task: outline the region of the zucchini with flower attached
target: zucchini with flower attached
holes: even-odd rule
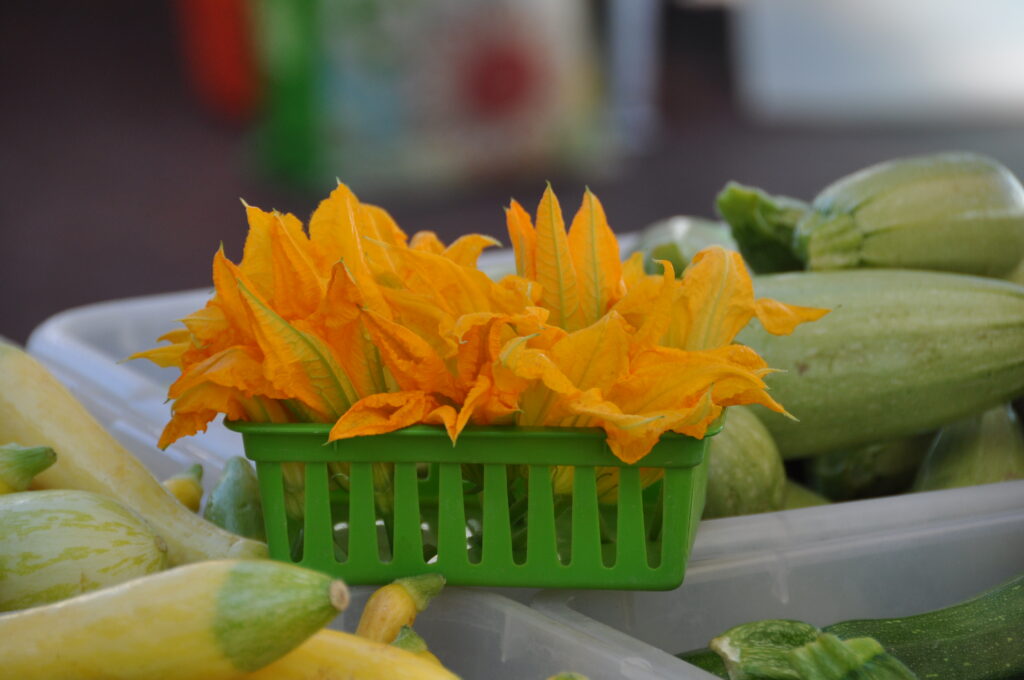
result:
[[[818,194],[807,213],[798,221],[794,233],[794,250],[810,270],[857,268],[898,268],[940,270],[995,277],[1008,277],[1024,258],[1024,190],[1014,173],[992,158],[972,153],[942,153],[893,160],[872,166],[838,180]]]
[[[941,272],[863,269],[826,272],[799,272],[753,277],[756,295],[834,310],[819,321],[800,327],[782,340],[750,325],[736,339],[754,349],[778,372],[765,377],[772,394],[796,420],[756,408],[784,458],[797,458],[918,434],[1024,395],[1024,287],[994,279]]]

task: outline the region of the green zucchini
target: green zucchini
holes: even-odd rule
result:
[[[887,161],[846,176],[823,190],[812,202],[811,210],[798,221],[794,234],[794,249],[810,270],[867,267],[943,270],[983,276],[1006,277],[1024,258],[1024,189],[1011,171],[993,159],[973,153],[942,153]]]
[[[720,191],[716,199],[717,211],[729,225],[743,257],[755,273],[771,273],[804,269],[803,261],[793,252],[793,238],[796,225],[809,209],[807,204],[797,199],[783,196],[771,196],[756,188],[730,182]]]
[[[1018,680],[1024,676],[1024,572],[1015,578],[968,600],[946,608],[903,618],[854,620],[828,625],[823,630],[844,639],[868,636],[875,639],[923,680],[931,678],[966,680]]]
[[[1024,432],[1011,404],[1003,404],[940,429],[919,471],[912,487],[916,492],[992,483],[1024,478]]]
[[[737,340],[756,349],[771,367],[783,371],[765,377],[772,394],[799,422],[762,409],[754,410],[766,425],[784,458],[800,458],[925,432],[1024,394],[1024,287],[1007,282],[958,274],[921,271],[861,269],[825,272],[801,272],[754,277],[756,296],[833,310],[819,321],[798,327],[790,336],[772,336],[753,323],[740,332]]]
[[[701,218],[685,216],[676,216],[654,223],[641,231],[632,252],[643,252],[645,270],[649,273],[656,274],[662,271],[661,266],[657,264],[656,260],[667,260],[671,262],[678,276],[683,272],[697,252],[712,245],[719,245],[731,250],[737,250],[738,246],[732,237],[728,226],[719,222]]]
[[[915,476],[928,451],[935,434],[930,433],[872,444],[848,450],[837,450],[815,457],[809,461],[808,479],[811,487],[834,502],[891,495],[908,491],[914,482]]]
[[[858,637],[844,640],[804,622],[788,620],[767,620],[742,624],[731,629],[710,641],[710,648],[722,658],[730,680],[917,680],[917,676],[875,640],[869,637]]]
[[[742,406],[729,407],[723,429],[709,441],[707,454],[709,461],[705,506],[703,513],[704,519],[768,512],[783,508],[786,475],[781,457],[770,434],[750,408]]]
[[[250,462],[245,457],[235,456],[228,460],[220,478],[208,498],[203,515],[205,519],[226,530],[241,536],[261,541],[265,541],[265,530],[258,478]]]

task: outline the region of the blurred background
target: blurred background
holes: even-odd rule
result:
[[[714,216],[713,196],[730,179],[808,200],[830,181],[868,164],[898,156],[953,149],[987,152],[1021,175],[1024,164],[1024,6],[1013,0],[933,0],[926,15],[918,3],[875,0],[745,2],[626,0],[164,0],[85,3],[7,0],[0,4],[0,132],[0,333],[23,343],[35,326],[63,309],[99,301],[208,286],[211,257],[220,244],[237,261],[247,227],[239,200],[307,217],[339,177],[365,201],[385,206],[407,232],[432,229],[446,242],[470,231],[505,237],[503,208],[514,197],[531,211],[550,180],[567,210],[574,210],[586,185],[600,197],[616,232],[632,232],[668,215]]]

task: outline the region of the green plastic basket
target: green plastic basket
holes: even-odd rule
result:
[[[672,589],[682,582],[689,553],[703,509],[707,476],[706,442],[677,434],[665,434],[642,464],[646,468],[664,468],[663,478],[643,490],[640,466],[624,464],[610,452],[600,429],[488,427],[470,427],[462,432],[454,448],[442,427],[413,426],[393,433],[328,442],[328,424],[270,424],[233,422],[228,427],[242,434],[246,454],[256,465],[271,557],[326,572],[354,584],[383,584],[401,576],[437,571],[452,585],[638,589]],[[607,474],[610,467],[619,472],[618,498],[610,503],[598,503],[598,474]],[[553,466],[574,466],[571,480],[557,494],[552,481]],[[286,502],[285,479],[290,479],[291,504]],[[303,493],[295,501],[296,475]]]

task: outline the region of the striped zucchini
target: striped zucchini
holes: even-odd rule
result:
[[[167,543],[170,564],[230,557],[260,557],[268,554],[265,544],[236,536],[206,521],[185,507],[151,474],[149,470],[96,421],[80,402],[41,364],[17,346],[0,339],[0,441],[11,441],[23,444],[52,446],[59,454],[57,462],[36,477],[33,483],[43,488],[78,489],[100,493],[117,499],[140,514]]]
[[[89,591],[115,584],[162,570],[167,566],[166,545],[138,515],[109,497],[84,491],[56,490],[52,491],[30,491],[0,496],[0,611],[25,608],[58,601]]]
[[[756,295],[792,303],[832,309],[831,313],[814,323],[801,326],[790,336],[772,336],[753,323],[738,336],[738,341],[756,348],[771,367],[785,371],[765,378],[773,395],[799,422],[756,408],[784,458],[804,457],[923,432],[1024,394],[1024,287],[999,280],[938,272],[864,269],[826,272],[801,272],[755,277]]]
[[[347,605],[348,595],[344,584],[316,571],[271,560],[212,560],[175,568],[56,603],[0,616],[0,674],[20,680],[82,680],[88,678],[111,680],[151,680],[159,677],[180,680],[224,680],[240,678],[279,659],[315,633]]]

